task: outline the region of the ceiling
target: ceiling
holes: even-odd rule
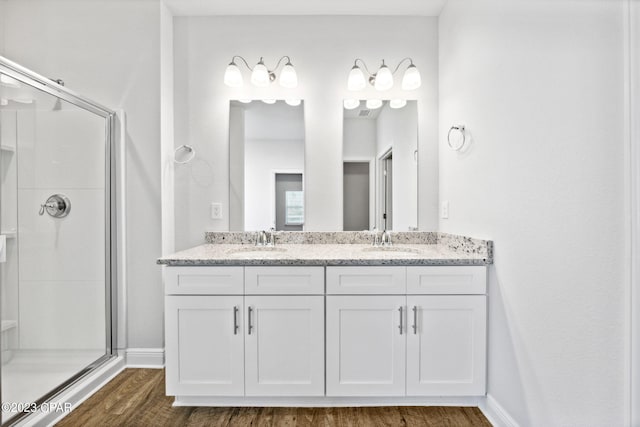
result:
[[[317,0],[313,1],[293,0],[187,0],[164,0],[165,4],[171,9],[174,15],[185,16],[224,15],[376,15],[415,16],[438,16],[447,0]]]

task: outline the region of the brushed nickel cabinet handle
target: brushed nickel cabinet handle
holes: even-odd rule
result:
[[[233,334],[236,335],[237,335],[239,327],[238,324],[237,320],[237,316],[239,309],[237,306],[234,306],[233,309]]]
[[[252,323],[252,318],[251,320],[253,308],[250,306],[248,308],[248,335],[252,335],[251,334],[253,328]]]
[[[400,335],[404,334],[403,333],[403,309],[402,305],[399,309],[400,321],[399,327]]]
[[[414,335],[417,334],[417,310],[418,312],[417,306],[414,306],[413,309],[413,318],[414,316],[413,323],[413,327]]]

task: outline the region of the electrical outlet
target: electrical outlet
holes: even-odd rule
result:
[[[448,219],[449,217],[449,201],[442,201],[441,204],[441,218],[444,219]]]
[[[220,203],[211,203],[210,208],[211,219],[222,219],[222,204]]]

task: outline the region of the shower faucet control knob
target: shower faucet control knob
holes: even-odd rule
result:
[[[44,204],[41,204],[39,213],[42,217],[46,211],[51,217],[57,218],[61,218],[66,217],[69,213],[71,208],[71,204],[69,198],[62,194],[54,194],[47,199]]]

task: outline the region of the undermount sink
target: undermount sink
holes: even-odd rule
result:
[[[274,255],[285,253],[287,249],[273,246],[243,246],[243,247],[231,249],[227,253],[231,255],[240,255],[244,256],[273,254]]]
[[[363,248],[362,250],[363,252],[380,253],[389,253],[401,255],[412,255],[417,254],[420,252],[416,249],[404,247],[388,246],[370,246],[372,247]]]

